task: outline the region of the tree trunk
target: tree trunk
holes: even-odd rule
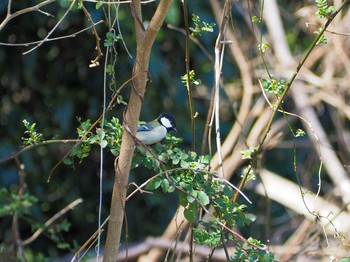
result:
[[[125,202],[126,192],[130,170],[131,162],[135,144],[133,136],[129,132],[135,134],[137,127],[143,99],[147,82],[150,54],[152,45],[157,34],[171,5],[172,0],[161,0],[147,30],[144,30],[142,23],[141,5],[139,0],[134,0],[131,5],[132,12],[134,17],[137,46],[136,60],[134,65],[133,74],[132,88],[127,110],[125,114],[124,123],[124,131],[122,140],[121,149],[117,164],[115,168],[115,180],[113,188],[110,212],[110,217],[108,227],[104,258],[103,261],[110,262],[117,260],[118,251],[120,243],[123,221],[125,214]]]

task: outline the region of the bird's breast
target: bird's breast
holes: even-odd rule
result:
[[[138,131],[136,134],[137,139],[139,140],[146,145],[151,145],[161,141],[163,139],[164,139],[167,133],[167,129],[163,126],[159,126],[147,131]]]

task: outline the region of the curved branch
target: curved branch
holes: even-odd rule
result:
[[[6,24],[16,17],[24,14],[27,13],[35,11],[40,11],[40,7],[41,7],[56,1],[57,0],[46,0],[34,6],[23,9],[11,14],[11,2],[13,1],[9,1],[8,4],[7,14],[4,20],[1,22],[0,27],[0,32],[6,25]],[[47,15],[49,14],[44,13]]]

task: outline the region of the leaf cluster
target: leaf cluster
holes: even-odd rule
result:
[[[213,22],[209,23],[204,21],[201,21],[200,17],[196,14],[192,14],[192,22],[194,23],[194,27],[190,27],[189,29],[192,33],[190,34],[193,36],[199,35],[200,37],[202,32],[208,33],[212,33],[216,24]]]
[[[0,189],[0,217],[11,216],[24,217],[31,214],[31,211],[34,204],[38,201],[36,197],[28,193],[25,193],[21,195],[16,192],[11,192],[5,188],[1,188],[3,189]]]
[[[188,78],[189,78],[189,83],[190,85],[192,84],[196,85],[200,85],[201,84],[201,80],[200,79],[196,79],[195,76],[195,72],[194,70],[190,70],[189,75],[189,77],[188,76],[187,74],[186,74],[182,76],[181,77],[182,83],[186,86],[187,86]]]
[[[184,216],[190,223],[198,225],[193,229],[195,243],[208,245],[213,248],[224,245],[230,241],[239,242],[230,228],[245,227],[255,220],[252,216],[248,216],[245,210],[246,206],[232,201],[234,191],[226,181],[210,170],[209,165],[211,159],[209,155],[199,157],[195,152],[182,150],[179,146],[181,139],[174,136],[169,133],[162,142],[150,147],[137,146],[133,157],[132,168],[143,166],[160,174],[150,181],[146,186],[146,190],[154,190],[161,188],[164,193],[172,193],[177,189],[180,193],[180,203],[184,208]],[[104,128],[99,127],[93,130],[91,120],[81,121],[77,131],[80,142],[74,149],[65,163],[70,164],[75,156],[80,162],[90,154],[93,145],[99,145],[110,150],[113,155],[119,155],[123,128],[118,119],[112,116],[111,120],[105,120]],[[17,194],[7,196],[8,201],[2,200],[3,206],[0,215],[9,215],[15,212],[22,212],[19,216],[28,213],[36,199],[25,194],[19,199]],[[64,225],[48,229],[47,233],[60,249],[70,248],[68,244],[61,240],[59,232],[68,230],[70,225]],[[24,121],[26,128],[26,134],[29,134],[30,144],[42,138],[42,134],[36,133],[35,124]],[[199,217],[199,211],[203,208],[207,210],[211,209],[210,216],[210,222],[206,222]],[[251,158],[257,148],[250,148],[242,153],[243,158]],[[265,256],[266,252],[249,247],[249,252],[258,252],[257,257]],[[246,251],[235,254],[240,259]],[[6,196],[5,192],[1,191],[0,195]],[[242,244],[242,249],[246,247]]]
[[[210,156],[198,156],[193,152],[187,152],[177,147],[179,140],[175,137],[169,134],[165,140],[163,145],[156,145],[152,148],[146,149],[139,147],[133,161],[135,167],[141,165],[149,169],[152,169],[163,174],[157,176],[148,183],[146,187],[147,190],[154,190],[161,188],[164,193],[173,193],[177,188],[180,193],[180,205],[184,207],[184,216],[190,223],[198,225],[193,230],[194,239],[196,243],[208,245],[214,248],[222,245],[226,245],[229,241],[238,242],[230,228],[244,227],[254,221],[254,217],[246,213],[246,206],[232,201],[234,192],[230,185],[213,172],[209,171],[208,167],[210,160]],[[251,253],[260,258],[267,257],[265,250],[261,250],[253,247],[257,240],[251,239],[253,246],[249,243],[240,246],[244,249],[249,250],[240,252],[248,255]],[[215,210],[209,215],[211,221],[207,222],[198,216],[199,212],[202,208]],[[273,254],[271,259],[263,261],[273,261]]]
[[[85,158],[88,157],[90,152],[93,145],[101,145],[103,148],[108,147],[113,155],[118,155],[120,150],[121,141],[123,129],[122,125],[120,123],[118,118],[112,117],[110,121],[106,121],[104,128],[97,128],[95,132],[91,131],[91,120],[89,119],[81,123],[77,129],[78,137],[82,142],[78,146],[74,148],[70,155],[70,159],[66,159],[65,162],[67,164],[71,164],[74,157],[78,158],[80,162]]]
[[[335,9],[334,6],[328,6],[327,0],[315,0],[315,2],[317,6],[318,10],[317,8],[316,16],[319,18],[329,18],[329,16],[333,13]]]
[[[36,144],[42,141],[44,135],[36,131],[36,123],[31,124],[30,122],[25,119],[22,122],[27,130],[23,133],[29,137],[22,137],[23,143],[24,146],[28,146]]]
[[[277,95],[283,94],[283,93],[286,88],[287,84],[285,80],[279,80],[279,81],[273,78],[269,80],[263,79],[262,82],[264,90],[270,93]]]

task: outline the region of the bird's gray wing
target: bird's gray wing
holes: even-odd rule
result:
[[[145,125],[141,125],[143,126],[138,127],[137,132],[148,131],[150,131],[155,128],[153,127],[152,127]]]

